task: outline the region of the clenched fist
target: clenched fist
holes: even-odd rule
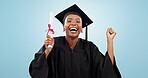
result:
[[[107,38],[107,40],[113,40],[116,34],[116,33],[112,28],[108,28],[106,32]]]
[[[53,47],[54,45],[54,37],[53,39],[50,35],[46,35],[46,41],[45,39],[44,44],[46,48],[45,52],[46,56],[46,58],[47,58]],[[52,48],[48,48],[48,45],[51,45],[52,47]]]

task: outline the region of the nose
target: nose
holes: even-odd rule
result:
[[[73,23],[69,24],[72,26],[77,26],[77,24]]]

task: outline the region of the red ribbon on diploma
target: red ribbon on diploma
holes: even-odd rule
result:
[[[55,33],[53,29],[51,29],[51,24],[48,24],[47,36],[50,31],[52,35],[53,34]]]

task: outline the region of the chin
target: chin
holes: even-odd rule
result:
[[[79,35],[73,34],[66,37],[73,38],[74,39],[79,37]]]
[[[67,32],[66,33],[67,38],[68,37],[77,38],[79,36],[79,32],[77,32],[73,33],[69,31]]]

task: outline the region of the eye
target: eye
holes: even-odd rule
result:
[[[66,21],[69,22],[71,22],[71,20]]]
[[[80,23],[80,21],[76,21],[76,23]]]

